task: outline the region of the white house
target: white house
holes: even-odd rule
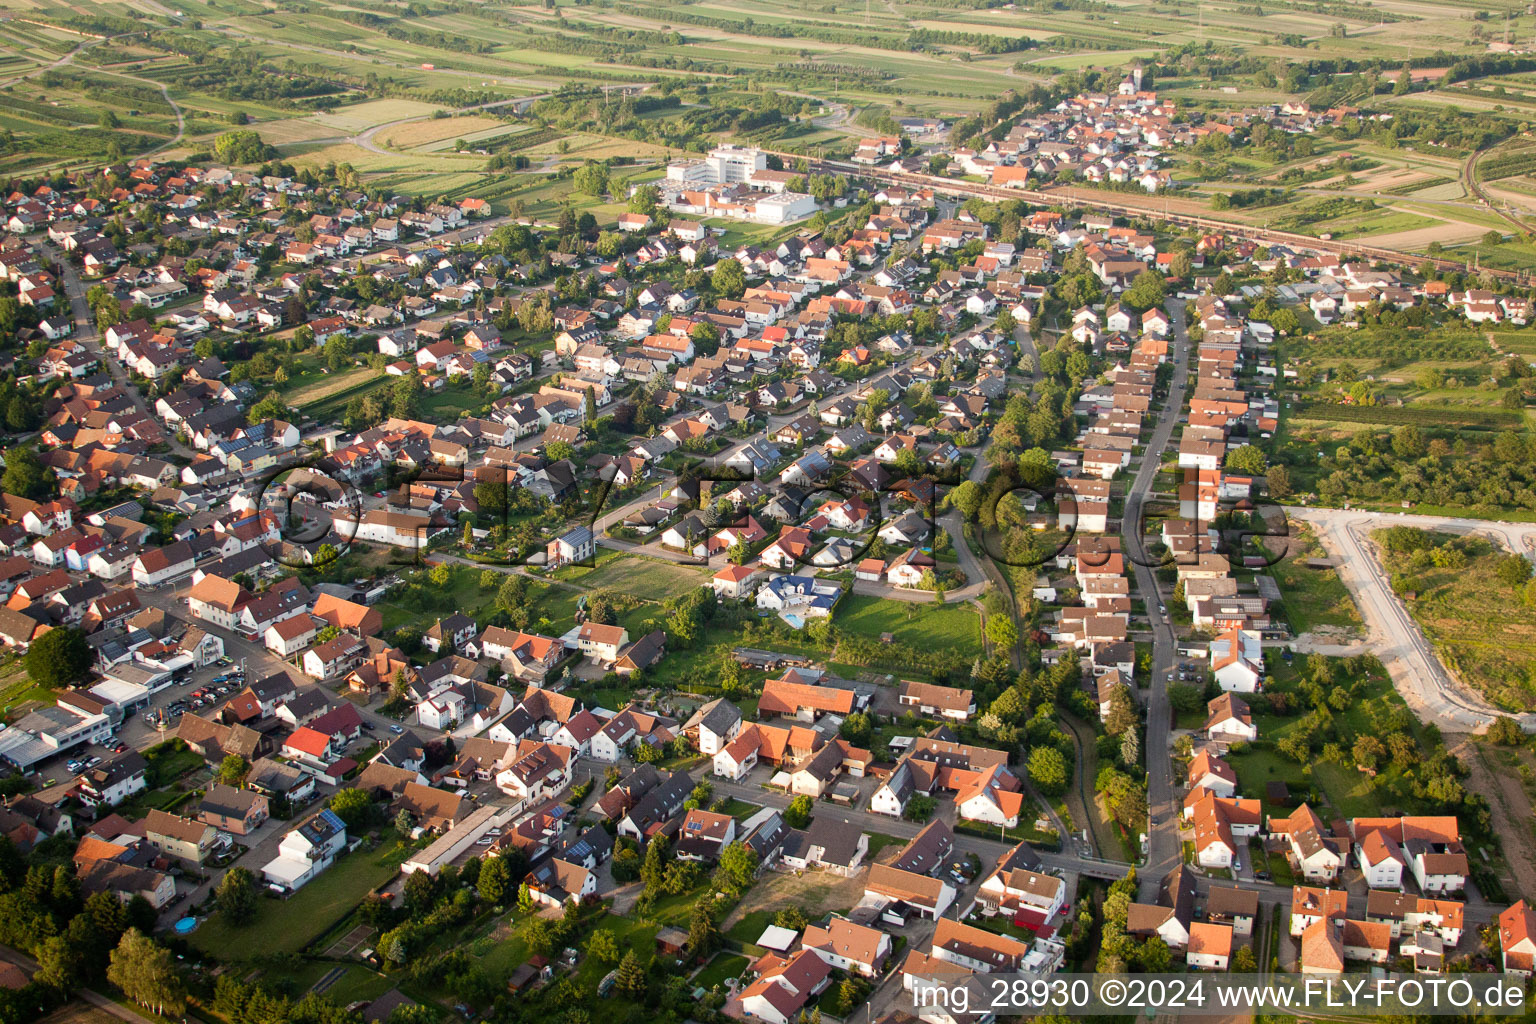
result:
[[[713,757],[723,751],[742,732],[742,716],[735,704],[724,698],[719,698],[700,707],[685,723],[684,733],[692,739],[700,753]]]
[[[279,856],[262,867],[262,873],[266,881],[287,891],[295,891],[329,867],[347,843],[346,826],[333,811],[323,810],[307,820],[285,836],[279,846]]]
[[[1219,635],[1211,641],[1209,648],[1210,667],[1222,689],[1229,692],[1250,693],[1258,690],[1264,677],[1261,635],[1257,630],[1235,629]]]

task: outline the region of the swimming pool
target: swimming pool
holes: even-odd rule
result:
[[[195,930],[199,923],[197,918],[189,916],[176,921],[173,926],[173,930],[180,935],[185,935],[190,933]]]

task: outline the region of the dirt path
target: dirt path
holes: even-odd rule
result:
[[[1483,747],[1464,736],[1450,751],[1469,771],[1467,790],[1487,795],[1491,810],[1493,831],[1503,839],[1502,848],[1517,890],[1521,893],[1536,892],[1536,845],[1531,842],[1529,827],[1533,811],[1532,803],[1518,776],[1511,772],[1496,770],[1488,764]]]
[[[1075,779],[1065,796],[1068,807],[1079,829],[1088,828],[1097,856],[1106,857],[1119,855],[1120,844],[1109,823],[1104,819],[1101,807],[1093,791],[1094,780],[1088,773],[1090,751],[1095,749],[1095,735],[1087,724],[1073,716],[1061,714],[1060,719],[1071,731],[1076,749]],[[1072,838],[1064,835],[1062,840],[1066,851],[1072,848]]]

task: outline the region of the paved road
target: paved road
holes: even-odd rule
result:
[[[86,287],[73,264],[67,259],[65,253],[49,244],[41,241],[33,244],[59,266],[75,329],[73,338],[94,354],[107,369],[114,382],[130,398],[137,410],[159,423],[159,418],[130,379],[120,362],[105,350],[102,338],[86,300]],[[197,454],[180,441],[174,433],[167,431],[167,444],[178,457],[190,462]]]
[[[1148,804],[1150,817],[1147,865],[1140,878],[1142,901],[1155,901],[1159,881],[1181,861],[1181,847],[1176,826],[1181,809],[1172,788],[1171,734],[1172,724],[1166,689],[1166,679],[1176,660],[1177,642],[1170,619],[1155,608],[1165,602],[1149,564],[1141,527],[1142,508],[1153,484],[1184,403],[1191,345],[1188,335],[1183,301],[1169,300],[1168,309],[1174,332],[1175,362],[1171,389],[1127,494],[1121,531],[1153,632],[1153,670],[1147,697],[1147,734],[1145,743],[1148,777]]]
[[[1406,702],[1420,718],[1450,732],[1481,732],[1500,713],[1450,674],[1401,600],[1393,593],[1369,535],[1377,527],[1405,525],[1444,532],[1485,534],[1509,549],[1529,556],[1536,545],[1536,525],[1351,510],[1287,507],[1287,514],[1312,525],[1325,549],[1340,559],[1339,576],[1360,608],[1370,634],[1370,648],[1381,659]],[[1536,733],[1536,713],[1516,716],[1523,730]]]

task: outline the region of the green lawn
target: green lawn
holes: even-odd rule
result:
[[[761,806],[743,800],[732,798],[722,807],[720,812],[729,815],[738,820],[747,818],[761,810]]]
[[[946,649],[962,651],[968,659],[981,652],[980,618],[974,606],[966,602],[941,605],[898,601],[849,593],[842,599],[835,614],[835,624],[844,631],[878,639],[884,633],[890,632],[896,641],[927,649]]]
[[[708,582],[710,574],[705,568],[687,566],[637,555],[628,555],[602,561],[596,568],[568,570],[565,577],[591,590],[609,589],[651,601],[660,601],[696,590]]]
[[[755,944],[766,928],[774,922],[775,913],[768,910],[757,910],[746,913],[726,931],[726,937],[746,947],[750,947],[749,951],[759,949]]]
[[[203,922],[189,938],[193,945],[222,959],[237,959],[277,952],[298,953],[348,915],[369,892],[391,879],[415,848],[404,843],[387,841],[373,850],[360,850],[339,859],[335,864],[286,900],[262,899],[255,922],[235,929],[216,916]]]
[[[483,394],[478,394],[461,385],[445,385],[442,389],[434,392],[424,392],[419,399],[421,416],[434,422],[450,422],[459,418],[464,414],[485,409],[490,404]]]
[[[874,862],[881,851],[890,846],[904,846],[909,840],[881,833],[870,833],[868,849],[866,860],[870,863]]]
[[[1298,522],[1291,522],[1289,537],[1277,539],[1285,545],[1286,556],[1269,570],[1282,592],[1285,616],[1295,634],[1301,634],[1323,626],[1356,631],[1362,626],[1362,620],[1352,598],[1340,579],[1336,569],[1307,567],[1306,560],[1327,556],[1308,527]]]
[[[1238,776],[1238,793],[1263,800],[1265,784],[1276,780],[1286,783],[1294,802],[1318,798],[1331,807],[1333,814],[1345,818],[1385,813],[1389,808],[1396,813],[1426,813],[1424,802],[1413,794],[1413,780],[1385,767],[1374,779],[1349,764],[1318,757],[1316,747],[1306,765],[1280,753],[1276,745],[1298,727],[1305,716],[1299,712],[1284,717],[1256,711],[1254,717],[1260,740],[1234,748],[1226,758]],[[1386,675],[1372,673],[1346,709],[1332,714],[1341,747],[1347,751],[1357,736],[1379,730],[1378,717],[1406,712],[1403,702]],[[1268,690],[1294,693],[1301,675],[1302,658],[1293,666],[1277,662],[1272,666]],[[1419,731],[1415,723],[1411,731],[1417,738]],[[1328,659],[1340,664],[1346,659]]]
[[[359,964],[343,966],[343,974],[324,989],[323,995],[342,1006],[359,1001],[376,999],[395,986],[400,979],[391,978]],[[279,980],[290,985],[296,993],[306,992],[339,965],[330,960],[308,960],[292,972],[270,972],[263,977],[267,980]]]
[[[722,986],[726,980],[738,977],[750,962],[747,957],[723,952],[716,955],[692,980],[696,986],[708,990],[718,985]]]

